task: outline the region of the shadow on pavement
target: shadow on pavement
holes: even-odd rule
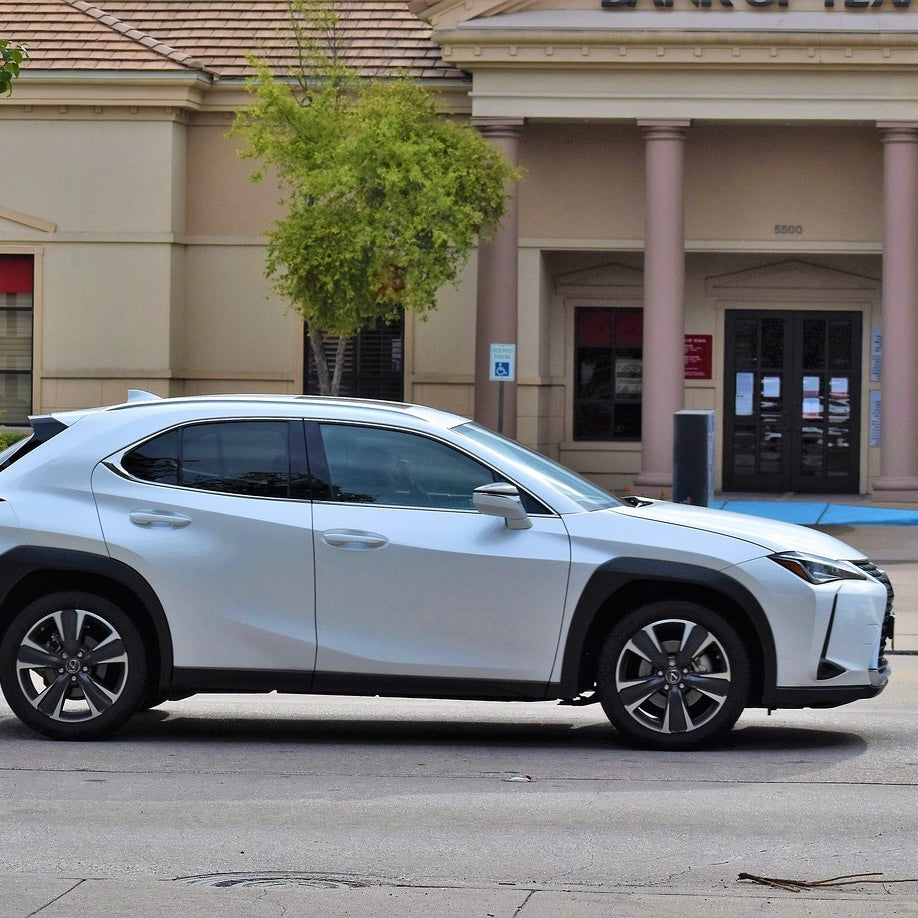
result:
[[[774,725],[746,725],[733,730],[719,742],[700,750],[684,752],[652,752],[629,745],[608,723],[583,724],[540,722],[501,722],[466,719],[413,720],[357,717],[331,721],[325,718],[299,717],[185,717],[178,711],[151,710],[135,716],[115,737],[116,741],[148,742],[175,741],[192,744],[237,742],[242,743],[327,744],[351,746],[393,746],[397,745],[538,748],[638,751],[668,758],[679,758],[717,753],[765,751],[773,754],[827,751],[843,752],[848,757],[861,754],[867,748],[867,740],[856,734],[836,730]]]

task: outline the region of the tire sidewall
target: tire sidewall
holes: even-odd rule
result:
[[[695,748],[729,731],[733,726],[746,705],[750,684],[749,653],[737,631],[723,615],[695,602],[672,600],[660,600],[646,604],[625,615],[610,631],[600,656],[597,672],[597,688],[602,706],[609,720],[631,743],[648,748],[674,750]],[[730,690],[722,707],[711,719],[697,728],[683,733],[665,733],[654,730],[640,723],[626,710],[615,687],[617,662],[622,651],[634,634],[653,623],[673,619],[696,623],[708,630],[721,644],[728,658],[731,674]]]
[[[136,710],[145,690],[147,671],[145,650],[139,631],[129,616],[118,605],[103,597],[83,592],[61,592],[36,599],[13,617],[0,645],[0,686],[11,709],[22,722],[38,732],[53,739],[94,739],[109,734],[124,724]],[[16,660],[23,639],[40,620],[57,611],[74,608],[90,612],[103,620],[119,634],[128,657],[128,672],[121,694],[107,710],[95,717],[82,721],[66,722],[58,721],[37,710],[21,690],[16,670]]]

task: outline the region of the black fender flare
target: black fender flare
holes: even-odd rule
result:
[[[777,676],[777,659],[772,631],[762,606],[746,587],[724,572],[690,564],[629,557],[619,557],[604,563],[593,572],[577,603],[563,648],[560,684],[562,697],[572,697],[588,689],[587,669],[590,665],[589,637],[593,626],[608,600],[632,585],[643,584],[659,587],[661,592],[678,596],[680,587],[700,588],[711,594],[721,595],[739,609],[758,645],[750,649],[761,653],[762,685],[761,698],[750,698],[750,703],[768,706],[774,695]]]
[[[146,579],[130,566],[111,557],[90,552],[42,546],[23,545],[13,548],[0,556],[0,608],[5,606],[9,598],[26,578],[36,573],[70,573],[102,578],[116,584],[134,595],[147,613],[158,643],[159,672],[154,674],[159,692],[167,691],[171,680],[173,667],[173,648],[170,628],[163,608],[155,592]]]

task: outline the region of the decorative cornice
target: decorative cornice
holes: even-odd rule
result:
[[[918,34],[871,33],[725,32],[650,30],[613,30],[606,32],[478,32],[458,29],[434,33],[434,39],[441,45],[443,59],[458,68],[471,72],[481,67],[519,68],[537,66],[541,69],[579,69],[606,68],[632,64],[666,67],[673,64],[687,67],[714,66],[719,69],[750,66],[773,68],[789,65],[808,70],[827,68],[837,71],[867,67],[876,71],[910,68],[918,64]]]

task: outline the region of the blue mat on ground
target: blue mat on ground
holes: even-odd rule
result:
[[[918,511],[907,509],[851,506],[847,505],[829,504],[824,515],[819,520],[819,525],[918,525]]]
[[[809,502],[755,501],[727,501],[716,504],[720,509],[803,525],[918,525],[918,510]]]

